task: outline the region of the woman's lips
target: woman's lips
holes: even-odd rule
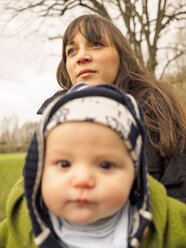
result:
[[[96,72],[90,69],[83,69],[85,70],[81,70],[78,75],[78,77],[80,77],[85,78],[89,76],[93,73],[94,73]]]

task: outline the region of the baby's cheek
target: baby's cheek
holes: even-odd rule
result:
[[[128,199],[129,195],[128,191],[122,190],[121,188],[116,190],[117,189],[110,190],[110,194],[108,196],[109,205],[114,207],[115,208],[119,209],[120,208],[125,204]]]
[[[57,208],[58,208],[59,202],[58,191],[54,190],[49,185],[45,184],[43,184],[42,187],[42,197],[45,204],[47,208],[51,210],[51,211],[55,213]]]

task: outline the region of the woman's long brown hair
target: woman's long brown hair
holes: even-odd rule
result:
[[[72,85],[66,67],[66,46],[74,37],[77,31],[80,31],[87,40],[91,42],[100,40],[102,34],[107,34],[111,43],[114,45],[117,50],[120,57],[120,68],[114,84],[126,92],[131,94],[141,105],[144,112],[144,117],[147,130],[147,134],[150,142],[160,153],[164,157],[170,157],[174,155],[182,153],[186,145],[186,114],[184,109],[174,91],[168,83],[162,81],[156,80],[154,74],[143,69],[139,64],[130,45],[119,29],[110,21],[98,15],[84,15],[75,19],[68,27],[63,37],[62,58],[57,69],[57,80],[61,87],[68,90]]]

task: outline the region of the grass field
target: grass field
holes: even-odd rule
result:
[[[5,208],[7,197],[12,187],[15,183],[22,175],[22,171],[24,163],[24,159],[26,155],[25,153],[13,153],[9,154],[0,154],[0,222],[5,216]]]

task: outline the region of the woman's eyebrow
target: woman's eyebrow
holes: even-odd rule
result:
[[[72,40],[70,41],[68,41],[66,46],[74,45],[75,42]]]
[[[94,41],[101,41],[106,43],[107,41],[108,43],[108,39],[105,35],[101,35],[97,40]]]
[[[107,42],[106,36],[105,35],[101,35],[98,39],[93,40],[92,42],[97,41]],[[73,40],[71,40],[67,42],[66,46],[70,46],[75,44],[75,41]]]

